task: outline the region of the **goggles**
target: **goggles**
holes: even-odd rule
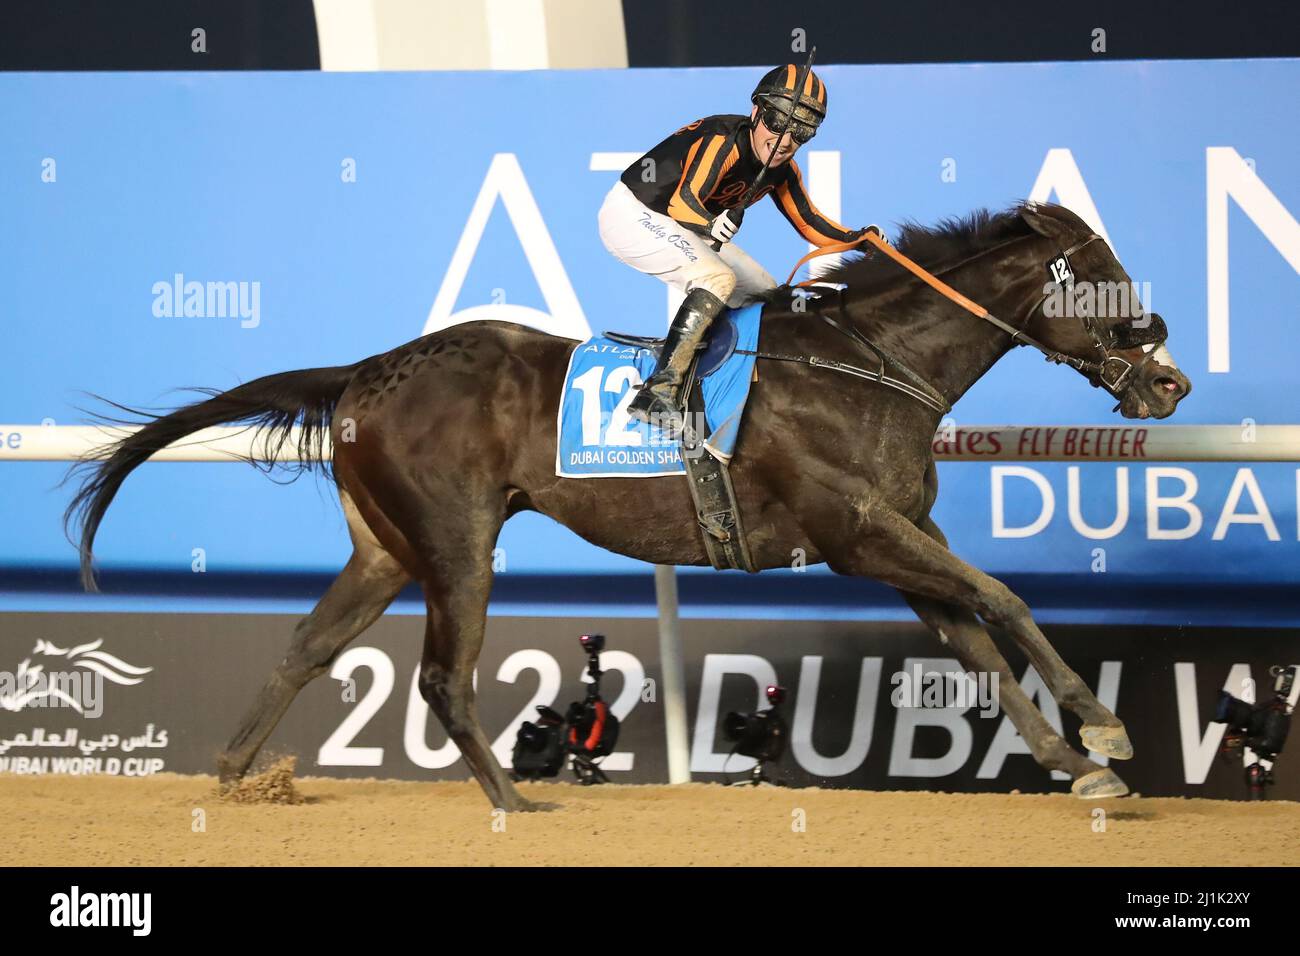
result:
[[[791,118],[787,124],[788,106],[784,107],[778,105],[764,104],[760,108],[759,117],[764,126],[774,133],[779,135],[788,131],[795,142],[801,145],[807,143],[816,135],[817,125],[802,122],[797,118]]]

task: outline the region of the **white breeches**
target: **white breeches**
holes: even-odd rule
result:
[[[604,245],[616,258],[645,274],[654,276],[684,293],[696,288],[706,288],[733,309],[752,303],[762,293],[777,286],[773,277],[734,243],[724,243],[718,252],[713,249],[706,238],[643,205],[623,182],[618,181],[607,195],[598,215],[599,232]]]

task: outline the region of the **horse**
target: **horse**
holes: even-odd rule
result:
[[[1016,345],[1031,344],[1112,394],[1125,418],[1166,418],[1192,388],[1164,344],[1167,328],[1155,314],[1050,316],[1044,266],[1060,281],[1063,260],[1074,283],[1132,283],[1105,241],[1065,207],[1027,201],[995,213],[983,210],[929,227],[905,222],[894,247],[1003,320],[982,320],[879,255],[847,256],[821,279],[841,284],[838,320],[822,321],[799,290],[782,285],[765,298],[759,344],[759,367],[730,469],[753,561],[760,570],[789,567],[793,556],[890,585],[968,670],[999,675],[1000,703],[1041,767],[1067,773],[1079,798],[1122,796],[1129,791],[1118,775],[1070,747],[1020,687],[984,626],[1003,628],[1025,653],[1058,703],[1082,718],[1081,741],[1089,751],[1122,761],[1134,753],[1126,729],[1051,647],[1025,602],[1001,582],[956,557],[930,514],[939,489],[932,445],[942,414]],[[479,720],[472,678],[484,635],[495,544],[505,520],[525,510],[544,513],[601,548],[659,565],[709,565],[686,481],[676,476],[579,480],[556,476],[556,414],[570,354],[579,343],[512,323],[478,320],[438,331],[354,364],[271,374],[161,415],[139,413],[143,427],[104,448],[103,458],[73,467],[87,469],[63,519],[79,550],[82,586],[95,591],[93,548],[96,531],[124,478],[154,453],[201,428],[242,423],[257,430],[270,458],[295,441],[299,469],[316,471],[335,483],[352,542],[352,555],[311,612],[296,625],[289,648],[216,761],[222,787],[237,783],[303,686],[326,672],[345,646],[372,624],[410,581],[419,584],[428,610],[417,685],[494,807],[514,812],[552,807],[525,799],[496,759]],[[862,358],[867,344],[913,385],[901,389],[835,372]],[[1161,330],[1145,339],[1129,334],[1134,326]]]

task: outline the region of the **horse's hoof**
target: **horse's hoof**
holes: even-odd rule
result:
[[[517,804],[509,809],[512,812],[548,812],[562,809],[562,805],[557,803],[537,801],[531,801],[526,799],[520,798]]]
[[[224,791],[237,785],[243,777],[243,771],[219,758],[217,764],[219,790]]]
[[[1089,751],[1103,755],[1112,759],[1123,760],[1131,759],[1133,755],[1132,745],[1123,726],[1106,726],[1084,725],[1079,732],[1085,748]]]
[[[1124,796],[1130,792],[1128,788],[1118,776],[1109,768],[1101,768],[1075,780],[1072,785],[1071,789],[1074,794],[1081,799],[1097,799]]]
[[[563,809],[563,805],[559,803],[539,801],[530,801],[526,811],[531,812],[550,812]]]

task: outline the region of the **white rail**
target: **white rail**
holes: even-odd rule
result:
[[[73,461],[102,456],[94,453],[105,445],[133,432],[135,428],[104,426],[0,425],[0,461]],[[189,462],[212,462],[237,461],[252,455],[261,456],[263,442],[252,428],[240,426],[227,427],[223,426],[198,431],[152,456],[152,461]],[[288,462],[297,461],[296,440],[287,441],[278,460]]]
[[[948,430],[940,427],[933,446],[939,460],[1153,462],[1235,462],[1300,461],[1300,425],[1165,425],[1135,424],[1099,426],[1077,425],[1043,426],[965,426]]]
[[[938,429],[933,446],[939,460],[1118,462],[1300,461],[1300,425],[1130,425],[1096,426],[1068,425],[1052,426],[966,426]],[[131,429],[110,427],[0,424],[0,461],[73,461],[90,456],[95,449],[128,433]],[[214,462],[238,460],[242,456],[262,456],[261,441],[246,427],[221,427],[202,430],[155,454],[152,461]],[[286,442],[280,461],[296,461],[296,441]]]

